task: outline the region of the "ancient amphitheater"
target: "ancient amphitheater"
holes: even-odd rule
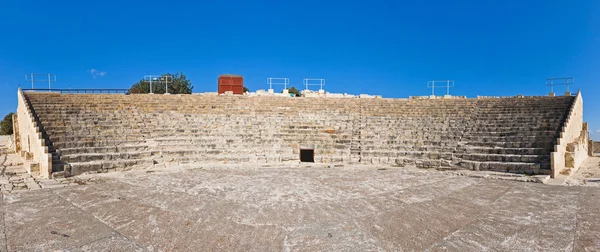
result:
[[[582,121],[582,96],[530,97],[464,99],[413,99],[305,98],[185,95],[132,95],[35,93],[20,93],[19,119],[20,142],[16,150],[31,153],[42,176],[70,176],[92,171],[124,170],[130,167],[205,161],[276,163],[301,161],[301,152],[308,150],[308,160],[320,163],[342,164],[347,163],[409,165],[426,168],[458,168],[534,174],[556,174],[564,169],[577,167],[588,155],[587,126]]]
[[[327,250],[358,251],[374,250],[529,251],[579,251],[600,249],[599,189],[586,186],[569,187],[510,181],[515,180],[546,182],[571,176],[581,169],[597,169],[583,114],[582,93],[567,96],[384,99],[380,98],[303,98],[231,95],[177,95],[65,94],[50,92],[19,92],[13,149],[22,159],[28,175],[43,189],[51,180],[66,187],[4,194],[3,203],[5,237],[2,242],[7,250],[178,250],[191,251],[224,250],[285,251],[296,250],[320,251]]]

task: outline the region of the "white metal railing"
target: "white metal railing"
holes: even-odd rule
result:
[[[435,96],[435,88],[446,88],[446,95],[449,95],[449,89],[452,87],[454,87],[454,81],[452,80],[435,80],[431,81],[428,81],[427,83],[427,87],[432,89],[432,96]]]
[[[315,79],[305,78],[304,80],[305,90],[309,90],[309,86],[320,86],[320,90],[323,90],[323,86],[325,85],[325,79]]]
[[[554,93],[553,88],[554,86],[563,85],[567,86],[566,87],[566,92],[569,92],[569,85],[575,84],[574,83],[574,78],[572,77],[564,77],[562,78],[547,78],[546,81],[546,86],[550,86],[550,92]]]
[[[269,77],[271,78],[267,78],[267,84],[269,85],[269,89],[273,89],[272,86],[275,85],[283,85],[285,90],[286,88],[287,90],[287,85],[288,87],[290,83],[288,78],[273,78]]]

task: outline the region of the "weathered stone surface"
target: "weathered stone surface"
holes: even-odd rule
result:
[[[146,248],[148,249],[143,248],[131,241],[120,235],[117,235],[105,238],[83,245],[79,247],[73,247],[68,249],[71,251],[93,252],[100,251],[152,251],[152,248]]]
[[[370,167],[359,166],[329,167],[311,166],[258,168],[247,165],[204,164],[202,168],[195,166],[116,173],[85,175],[81,178],[94,183],[78,186],[4,195],[5,223],[9,250],[45,251],[50,250],[93,251],[101,250],[152,251],[270,251],[295,250],[318,251],[419,251],[423,250],[478,251],[492,250],[513,251],[576,251],[600,249],[600,219],[598,215],[600,188],[551,186],[535,183],[473,178],[414,168]]]
[[[105,225],[92,216],[83,212],[61,197],[47,190],[39,190],[34,192],[16,193],[4,195],[5,225],[8,251],[43,251],[65,249],[86,244],[102,238],[118,234],[113,230]]]

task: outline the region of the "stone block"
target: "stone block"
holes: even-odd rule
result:
[[[565,155],[565,167],[570,168],[574,168],[575,166],[575,164],[574,153],[570,152],[566,152]]]

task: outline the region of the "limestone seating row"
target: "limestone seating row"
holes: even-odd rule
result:
[[[65,137],[73,139],[78,138],[86,138],[91,136],[108,137],[117,137],[121,136],[138,137],[152,137],[185,136],[190,138],[208,135],[219,136],[242,137],[266,137],[273,136],[277,137],[296,136],[317,136],[321,137],[332,136],[351,136],[351,130],[309,130],[292,130],[270,131],[266,130],[253,134],[248,134],[238,133],[240,128],[234,128],[226,129],[220,128],[180,129],[158,128],[141,128],[136,129],[118,128],[107,129],[95,128],[73,130],[64,129],[52,131],[55,137]]]
[[[527,155],[505,154],[489,154],[471,153],[469,154],[462,154],[456,155],[460,158],[467,160],[484,162],[488,161],[499,162],[513,162],[532,163],[536,163],[544,161],[549,160],[550,156],[546,154],[538,155]]]
[[[365,149],[369,146],[380,146],[381,142],[385,145],[383,147],[396,145],[403,146],[414,146],[416,147],[427,146],[454,147],[458,147],[458,142],[451,140],[437,140],[415,139],[410,139],[388,140],[384,142],[379,140],[375,141],[376,140],[360,139],[360,143]],[[375,147],[378,148],[380,147]]]
[[[199,122],[220,121],[246,122],[250,120],[258,121],[256,116],[240,116],[232,117],[219,115],[205,114],[192,115],[184,116],[180,114],[166,115],[156,115],[152,116],[146,115],[136,115],[133,113],[118,115],[120,114],[98,113],[96,114],[51,115],[44,116],[40,116],[40,119],[51,121],[72,121],[74,120],[86,122],[94,122],[98,121],[102,122],[117,121],[127,122],[128,121],[139,121],[143,122],[151,118],[155,121],[160,121],[175,120],[185,122]],[[352,120],[355,118],[350,115],[337,116],[315,115],[303,116],[295,115],[279,116],[269,115],[264,118],[270,122],[274,122],[278,119],[301,122],[305,119],[315,119],[323,121],[326,119],[335,118],[341,120],[341,122],[347,122]]]
[[[542,137],[553,137],[559,132],[555,130],[547,130],[547,129],[535,131],[536,130],[524,130],[514,129],[512,130],[505,130],[503,131],[495,130],[490,133],[484,133],[480,131],[466,131],[463,136],[466,139],[473,137],[473,138],[484,137],[496,138],[497,137],[525,136]]]
[[[435,115],[439,115],[443,112],[451,112],[454,114],[471,114],[475,110],[485,113],[482,114],[514,114],[531,113],[533,109],[542,113],[552,111],[562,111],[560,106],[564,106],[569,103],[558,103],[556,104],[552,104],[540,106],[541,105],[530,104],[522,107],[518,107],[510,105],[502,106],[492,106],[488,107],[479,105],[466,108],[441,107],[436,105],[430,107],[426,107],[409,105],[397,107],[385,107],[381,106],[377,107],[362,108],[362,111],[366,114],[375,113],[378,115],[383,112],[387,113],[400,112],[428,112]],[[409,111],[401,111],[403,110],[411,110]]]
[[[545,148],[550,145],[555,140],[540,140],[536,142],[523,142],[519,141],[515,142],[482,142],[470,141],[466,142],[467,147],[468,146],[477,147],[486,147],[509,148]]]
[[[517,109],[521,109],[533,107],[540,108],[551,107],[555,107],[561,104],[569,104],[573,101],[573,97],[568,97],[565,99],[560,99],[564,97],[562,97],[557,99],[551,99],[547,101],[543,101],[532,99],[514,100],[492,101],[481,100],[477,101],[477,107],[481,109],[501,109],[500,111],[504,110]]]
[[[498,108],[488,108],[482,107],[484,108],[479,107],[477,111],[477,115],[482,118],[502,116],[512,115],[516,116],[529,115],[548,115],[554,113],[564,113],[565,111],[563,110],[566,105],[564,104],[557,104],[559,105],[540,107],[531,106],[524,108],[516,108],[512,107],[508,109]]]
[[[135,119],[115,120],[105,120],[81,119],[74,117],[69,118],[63,118],[55,120],[41,119],[47,121],[49,127],[58,126],[65,126],[78,127],[80,126],[95,127],[109,126],[117,124],[135,124],[153,126],[163,126],[167,125],[174,126],[182,125],[182,127],[187,126],[218,126],[222,124],[229,126],[240,127],[244,126],[267,125],[273,125],[290,124],[290,128],[294,125],[300,124],[301,121],[296,119],[282,118],[277,118],[280,120],[270,120],[265,117],[265,121],[259,121],[255,118],[250,118],[247,120],[236,120],[218,119],[220,118],[212,119],[207,118],[204,120],[200,119],[190,120],[192,119],[182,120],[174,118],[165,118],[155,117],[154,120]],[[324,119],[315,120],[315,124],[311,127],[316,129],[324,127],[328,125],[333,126],[341,126],[348,125],[353,121],[349,120],[340,120],[339,122],[329,123]]]
[[[64,155],[82,154],[89,153],[115,153],[136,152],[149,150],[149,146],[145,145],[135,145],[133,146],[119,146],[97,147],[89,147],[67,148],[62,148],[58,150],[59,154]]]
[[[511,114],[497,114],[487,113],[479,111],[477,115],[472,118],[476,120],[478,119],[481,120],[499,120],[512,119],[527,120],[552,119],[556,119],[557,115],[561,114],[560,111],[553,111],[545,113],[541,111],[538,111],[539,113],[524,112],[520,113],[514,112]]]
[[[555,123],[561,120],[555,116],[546,116],[540,117],[532,115],[533,116],[527,116],[527,118],[517,118],[513,117],[499,118],[501,119],[495,118],[490,118],[484,119],[474,118],[476,119],[471,122],[475,124],[480,123],[484,124],[486,123],[490,124],[491,123],[508,123],[508,122],[525,124],[532,123]]]
[[[318,103],[287,103],[281,102],[268,104],[261,101],[260,105],[266,105],[262,107],[256,107],[251,98],[243,103],[239,102],[225,101],[184,101],[179,103],[172,101],[167,101],[168,104],[145,101],[136,101],[104,100],[100,101],[96,100],[78,100],[74,101],[70,100],[46,100],[38,101],[32,100],[32,103],[39,104],[39,108],[50,108],[54,109],[59,108],[74,109],[89,108],[90,110],[123,108],[121,109],[142,109],[152,107],[153,111],[161,110],[165,110],[210,109],[228,108],[241,109],[256,108],[258,110],[271,111],[279,109],[293,109],[300,110],[304,108],[314,108],[325,105],[332,108],[322,107],[320,108],[335,109],[339,111],[360,109],[367,112],[385,110],[393,110],[397,111],[405,109],[413,109],[418,108],[419,110],[432,112],[444,110],[450,111],[465,112],[473,109],[475,105],[472,104],[466,107],[461,107],[460,104],[437,104],[435,103],[418,105],[400,102],[394,105],[390,104],[374,104],[361,106],[354,104],[347,104],[347,99],[345,103],[336,103],[329,99],[323,101]]]
[[[229,153],[225,150],[213,149],[197,150],[170,149],[172,150],[153,150],[129,152],[99,153],[72,154],[61,156],[61,160],[62,160],[71,164],[98,161],[112,161],[136,159],[147,159],[153,157],[166,158],[164,157],[193,156],[199,156],[210,157],[216,155],[230,154],[235,155],[256,155],[257,153],[252,151]],[[293,154],[293,152],[289,151],[277,150],[274,154]]]
[[[449,134],[465,132],[469,128],[465,126],[462,127],[455,125],[451,127],[439,125],[429,125],[421,126],[417,125],[410,127],[402,126],[384,125],[380,126],[386,129],[386,131],[374,130],[377,126],[369,125],[364,125],[362,126],[356,126],[356,128],[359,128],[367,133],[371,132],[380,134],[387,133],[392,137],[397,134],[410,134],[417,133],[440,134]]]
[[[120,109],[112,107],[101,108],[103,109],[79,108],[75,109],[59,108],[43,108],[37,109],[41,112],[57,111],[59,116],[82,115],[83,116],[105,111],[113,111],[116,113],[131,112],[152,113],[159,114],[180,113],[192,115],[201,114],[218,114],[223,115],[226,111],[228,115],[236,111],[239,114],[247,114],[248,112],[252,112],[260,114],[264,114],[268,113],[285,115],[294,114],[300,115],[307,110],[310,110],[314,108],[308,108],[305,110],[291,110],[281,111],[277,113],[274,111],[266,111],[262,112],[254,110],[236,109],[226,107],[217,109],[216,108],[212,108],[204,110],[199,109],[179,110],[170,110],[162,111],[151,110],[145,111],[137,109]],[[344,115],[353,112],[351,111],[334,111],[328,110],[326,111],[313,111],[311,112],[317,115],[321,114],[336,115]]]
[[[524,155],[546,155],[551,151],[547,148],[540,148],[536,147],[530,148],[510,148],[488,147],[461,146],[457,148],[457,152],[462,152],[468,154],[474,153],[487,154],[503,154]]]
[[[447,140],[458,140],[463,137],[460,131],[451,131],[421,130],[401,131],[391,130],[387,132],[380,132],[368,129],[364,130],[364,128],[361,132],[361,137],[366,138],[370,138],[374,137],[379,139],[392,140],[396,139],[417,138],[422,138],[426,137],[434,139]]]
[[[109,147],[128,146],[144,144],[146,142],[142,140],[129,140],[117,139],[119,140],[101,141],[81,141],[59,142],[54,142],[53,144],[56,149],[59,150],[63,148],[70,148],[93,147]]]
[[[72,175],[77,175],[81,174],[85,172],[93,172],[113,170],[125,170],[130,169],[136,167],[149,167],[154,165],[154,160],[150,159],[129,159],[125,160],[106,161],[98,162],[85,162],[69,164],[65,169],[66,172]]]
[[[518,173],[537,174],[549,174],[550,170],[548,169],[542,169],[540,164],[530,163],[522,163],[484,162],[464,160],[456,164],[448,160],[430,159],[422,159],[406,158],[402,157],[398,158],[388,158],[388,159],[373,157],[372,159],[372,163],[389,163],[393,161],[396,165],[403,166],[410,165],[414,165],[420,168],[455,169],[453,165],[457,165],[466,169],[477,170],[481,170]]]
[[[478,123],[472,124],[472,128],[480,129],[487,128],[494,132],[497,131],[502,128],[509,128],[516,129],[518,130],[523,128],[524,124],[516,122],[505,122],[501,124],[496,123],[484,122],[482,123]],[[534,124],[538,126],[539,127],[547,127],[545,128],[551,129],[552,125],[546,124],[548,126],[546,126],[542,123],[530,122],[530,124]],[[561,123],[555,122],[551,124],[554,125],[558,128],[559,124]],[[478,132],[483,132],[481,131],[475,131]]]
[[[459,150],[457,150],[457,146],[430,146],[400,145],[387,145],[380,148],[375,148],[375,146],[361,146],[366,151],[376,150],[387,151],[417,151],[434,152],[438,152],[451,153],[462,152]]]
[[[49,137],[53,143],[69,142],[90,141],[101,141],[124,140],[144,140],[144,136],[142,134],[128,135],[84,135],[64,136],[52,134]]]
[[[509,105],[505,107],[478,107],[477,112],[478,116],[486,117],[489,116],[494,116],[513,115],[517,116],[529,114],[532,115],[536,115],[540,114],[543,115],[553,113],[561,113],[565,112],[563,108],[569,105],[560,103],[556,104],[547,106],[539,106],[531,105],[524,107],[514,107]]]
[[[546,115],[552,113],[559,113],[566,112],[562,109],[568,105],[558,104],[559,105],[551,106],[540,107],[533,106],[521,108],[516,108],[512,107],[508,108],[503,108],[499,107],[495,108],[491,108],[479,107],[477,110],[477,115],[484,118],[490,117],[511,115],[520,116],[529,114],[532,115]],[[537,113],[533,113],[536,111]]]
[[[547,137],[550,135],[554,136],[558,131],[554,128],[543,127],[535,130],[528,129],[524,129],[499,131],[490,131],[486,132],[476,131],[471,131],[464,135],[465,139],[471,136],[476,137],[484,136],[495,137],[523,136],[543,136]]]
[[[544,165],[533,163],[515,163],[493,162],[485,162],[464,160],[459,163],[459,166],[464,168],[473,170],[490,171],[507,172],[516,173],[539,174],[550,174],[550,169],[541,167]]]
[[[122,137],[108,138],[103,138],[95,136],[94,138],[90,138],[67,141],[55,141],[54,144],[56,148],[70,148],[93,147],[114,147],[136,145],[140,145],[148,143],[152,143],[158,145],[170,143],[173,144],[178,144],[191,143],[197,145],[204,145],[219,144],[229,146],[237,146],[250,147],[259,144],[272,144],[281,143],[285,140],[274,138],[270,139],[261,139],[241,140],[234,138],[224,139],[220,137],[210,136],[209,137],[205,136],[200,138],[174,139],[152,139],[151,141],[140,138],[128,139]],[[322,141],[328,139],[323,139],[313,138],[306,141],[316,141],[325,143],[328,142],[334,142],[334,140],[328,141]]]
[[[214,98],[208,100],[198,99],[189,99],[196,102],[200,102],[205,101],[209,103],[213,102]],[[119,101],[123,102],[124,99],[106,99],[105,102],[108,103],[114,103],[115,101]],[[448,103],[449,106],[456,106],[460,104],[467,105],[471,104],[474,102],[458,103]],[[388,105],[395,105],[399,103],[395,100],[394,102],[387,104],[379,102],[373,104],[383,104],[383,106]],[[77,103],[89,101],[89,98],[79,99],[73,101]],[[411,106],[419,105],[419,104],[412,102],[403,102]],[[428,100],[427,102],[421,103],[421,105],[427,105],[432,103]],[[276,102],[272,102],[273,104],[286,103],[278,101]],[[531,104],[535,105],[537,103],[527,103],[526,106],[530,106]],[[436,104],[432,107],[438,106],[442,106],[443,102],[442,104]],[[96,102],[100,102],[104,100],[95,99]],[[59,102],[64,102],[64,99],[59,99],[58,103]],[[138,103],[142,103],[145,101],[143,100],[138,101]],[[159,105],[161,103],[155,102],[153,104]],[[482,103],[482,101],[478,101],[478,105]],[[152,98],[152,101],[155,101],[156,98]],[[327,102],[330,104],[333,102],[329,101]],[[368,102],[365,102],[366,105],[369,105]],[[98,97],[90,97],[93,99]],[[516,104],[513,101],[512,104]],[[110,98],[115,98],[114,96]],[[120,98],[122,97],[117,97]]]
[[[380,126],[385,127],[393,127],[401,129],[410,129],[416,127],[422,128],[427,127],[435,127],[433,128],[447,127],[450,125],[457,127],[465,127],[464,122],[468,118],[463,118],[462,120],[448,121],[422,120],[415,120],[411,119],[390,121],[391,120],[362,120],[360,126],[369,126],[376,127]]]
[[[168,101],[166,103],[143,101],[107,100],[65,100],[57,99],[55,100],[46,100],[38,101],[32,100],[32,103],[39,104],[41,108],[60,108],[77,109],[82,107],[81,104],[90,109],[104,109],[108,108],[112,109],[116,108],[131,109],[144,109],[152,106],[153,111],[161,110],[175,110],[202,109],[216,109],[223,108],[246,109],[256,107],[254,102],[250,98],[246,101],[240,102],[225,100],[221,101],[209,100],[195,100],[178,102]],[[263,110],[268,110],[286,108],[314,108],[325,105],[328,106],[335,105],[336,110],[349,110],[357,108],[357,106],[344,103],[337,103],[330,100],[317,103],[283,103],[283,102],[272,104],[261,103],[261,105],[266,105]],[[123,98],[129,98],[124,96]]]
[[[395,135],[400,137],[405,140],[417,140],[440,141],[457,141],[462,139],[461,136],[455,135],[442,135],[420,134],[409,134],[405,135],[397,134]],[[373,142],[382,143],[380,144],[386,143],[390,141],[388,135],[374,135],[366,134],[361,136],[361,140],[366,141],[372,140]]]
[[[459,113],[451,111],[442,111],[438,110],[432,111],[427,111],[413,108],[410,111],[408,107],[404,110],[396,111],[371,111],[373,112],[365,111],[361,111],[362,118],[378,118],[393,115],[394,118],[402,119],[411,118],[421,118],[425,120],[442,120],[447,119],[449,120],[454,119],[458,119],[466,117],[472,113]]]
[[[400,151],[396,152],[392,151],[362,151],[361,156],[365,158],[374,157],[400,157],[414,159],[416,160],[421,159],[433,159],[448,160],[452,160],[457,154],[449,152],[438,152],[416,151]]]
[[[506,133],[486,134],[476,133],[470,132],[462,136],[461,140],[462,139],[466,141],[479,141],[484,142],[497,141],[501,142],[506,141],[515,141],[521,139],[521,141],[528,141],[543,138],[553,138],[557,132],[546,132],[540,131],[542,132],[524,132]]]
[[[364,150],[401,151],[427,151],[444,152],[453,153],[476,154],[496,154],[519,155],[546,155],[551,151],[547,148],[540,148],[536,147],[532,148],[514,148],[492,147],[477,147],[453,144],[449,146],[427,145],[404,145],[390,144],[383,147],[367,146],[361,146]]]
[[[529,116],[526,118],[509,117],[503,118],[497,118],[481,119],[477,119],[470,122],[474,125],[485,124],[501,124],[510,122],[513,123],[519,123],[523,125],[530,124],[553,124],[560,123],[560,119],[559,121],[555,116],[550,117],[550,116],[543,117]]]
[[[532,163],[537,163],[549,159],[549,155],[525,155],[503,154],[487,154],[471,153],[469,154],[457,152],[446,152],[424,151],[390,151],[379,150],[375,151],[364,151],[360,154],[365,157],[404,157],[413,158],[440,159],[451,160],[455,158],[463,159],[472,161],[487,162],[485,161],[500,162],[509,162]]]
[[[93,153],[75,154],[61,155],[60,159],[63,161],[73,164],[73,163],[106,160],[116,160],[139,159],[143,159],[148,158],[157,153],[156,152],[148,151],[131,151],[129,152],[102,153]]]
[[[534,135],[523,135],[501,136],[467,136],[463,138],[465,141],[484,142],[515,142],[519,141],[524,142],[539,142],[550,143],[555,140],[550,138],[554,137],[554,133],[552,136],[546,135],[542,135],[538,136]]]

